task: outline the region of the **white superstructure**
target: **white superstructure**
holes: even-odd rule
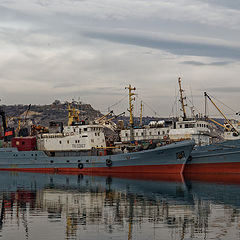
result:
[[[186,139],[194,139],[197,146],[198,145],[206,145],[210,144],[210,133],[209,124],[207,121],[195,119],[191,120],[183,120],[181,117],[175,124],[177,125],[173,128],[175,129],[170,129],[169,134],[169,138],[174,141],[178,141]]]
[[[164,125],[164,121],[151,121],[148,125],[141,128],[134,128],[133,130],[134,140],[136,141],[140,141],[159,140],[164,140],[168,138],[170,127]],[[122,143],[123,142],[129,142],[130,140],[130,129],[124,129],[126,130],[121,130],[120,135]]]
[[[38,136],[37,144],[38,150],[51,151],[71,151],[90,150],[94,148],[106,148],[106,143],[102,125],[89,124],[87,125],[64,126],[62,133],[50,133],[42,134]]]
[[[240,122],[234,121],[236,122],[232,122],[232,124],[234,127],[238,132],[238,133],[232,129],[231,125],[227,123],[223,125],[227,128],[225,128],[223,136],[224,138],[224,140],[235,140],[240,139]],[[229,130],[225,129],[228,128]]]

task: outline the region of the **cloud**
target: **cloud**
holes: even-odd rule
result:
[[[215,44],[212,42],[204,42],[200,40],[198,41],[192,39],[186,40],[175,38],[170,37],[166,38],[153,33],[147,33],[145,32],[141,34],[127,31],[98,31],[94,32],[85,32],[84,35],[90,38],[97,39],[102,39],[108,41],[139,46],[163,50],[168,51],[174,54],[185,55],[203,56],[219,58],[240,59],[240,45],[229,45],[221,43],[216,42]]]
[[[240,6],[238,1],[234,0],[198,0],[201,2],[207,3],[211,5],[219,7],[220,6],[224,8],[229,9],[240,10]]]
[[[1,95],[5,102],[11,103],[26,102],[45,103],[53,101],[56,97],[62,100],[83,96],[85,101],[100,109],[119,101],[126,92],[124,88],[130,83],[137,88],[138,94],[163,115],[167,115],[170,111],[178,76],[182,76],[185,87],[190,80],[195,91],[194,95],[200,94],[198,89],[202,89],[206,86],[212,89],[216,86],[238,86],[240,47],[240,12],[233,0],[163,0],[159,1],[151,0],[147,1],[131,0],[87,0],[83,1],[69,0],[9,0],[0,2],[0,43],[1,47],[0,64],[0,75]],[[238,96],[236,92],[230,95]],[[238,101],[232,101],[233,106]]]
[[[195,61],[191,60],[193,61],[185,61],[181,62],[181,63],[189,65],[200,66],[223,66],[233,63],[232,61],[228,61],[212,62],[207,63]]]
[[[227,93],[238,93],[240,92],[240,88],[239,86],[235,86],[231,87],[226,86],[224,87],[218,87],[208,88],[208,91],[212,92]]]

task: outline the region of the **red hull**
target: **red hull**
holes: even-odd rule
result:
[[[228,173],[226,174],[233,173],[240,173],[240,162],[230,162],[228,163],[206,163],[190,164],[186,164],[184,170],[184,174],[194,173],[199,174],[197,173],[205,174],[209,174],[209,173],[213,174],[217,174]]]
[[[178,174],[182,173],[184,166],[183,164],[172,164],[170,165],[155,165],[133,166],[113,167],[85,168],[81,169],[75,168],[1,168],[0,171],[25,171],[36,172],[55,173],[107,173],[150,173],[157,174],[161,173],[166,174]]]

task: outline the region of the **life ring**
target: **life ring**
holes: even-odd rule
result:
[[[84,167],[82,163],[79,163],[78,166],[79,169],[83,169],[83,167]]]
[[[66,136],[69,136],[69,133],[66,133]]]
[[[73,134],[75,133],[71,132],[71,136],[75,135]]]
[[[110,159],[106,159],[106,164],[109,168],[110,167],[112,166],[112,161]]]
[[[168,136],[167,138],[167,135],[164,135],[163,139],[166,140],[167,140]]]

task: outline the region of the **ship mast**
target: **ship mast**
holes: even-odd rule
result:
[[[181,86],[181,79],[179,76],[178,80],[179,86],[180,98],[181,106],[182,106],[181,110],[183,113],[183,120],[186,120],[187,116],[186,118],[186,112],[185,108],[186,104],[184,104],[184,99],[185,101],[186,97],[183,97],[183,91],[184,91]]]
[[[130,122],[129,120],[130,128],[130,141],[134,141],[133,129],[134,125],[133,116],[133,106],[132,101],[136,100],[135,99],[133,96],[136,94],[131,91],[137,90],[136,89],[135,87],[131,87],[130,83],[128,87],[126,87],[124,88],[129,90],[129,108],[128,110],[130,114]]]
[[[141,100],[140,116],[140,127],[142,127],[143,123],[142,125],[142,121],[143,115],[142,117],[143,113],[142,115],[143,111],[143,105]]]

